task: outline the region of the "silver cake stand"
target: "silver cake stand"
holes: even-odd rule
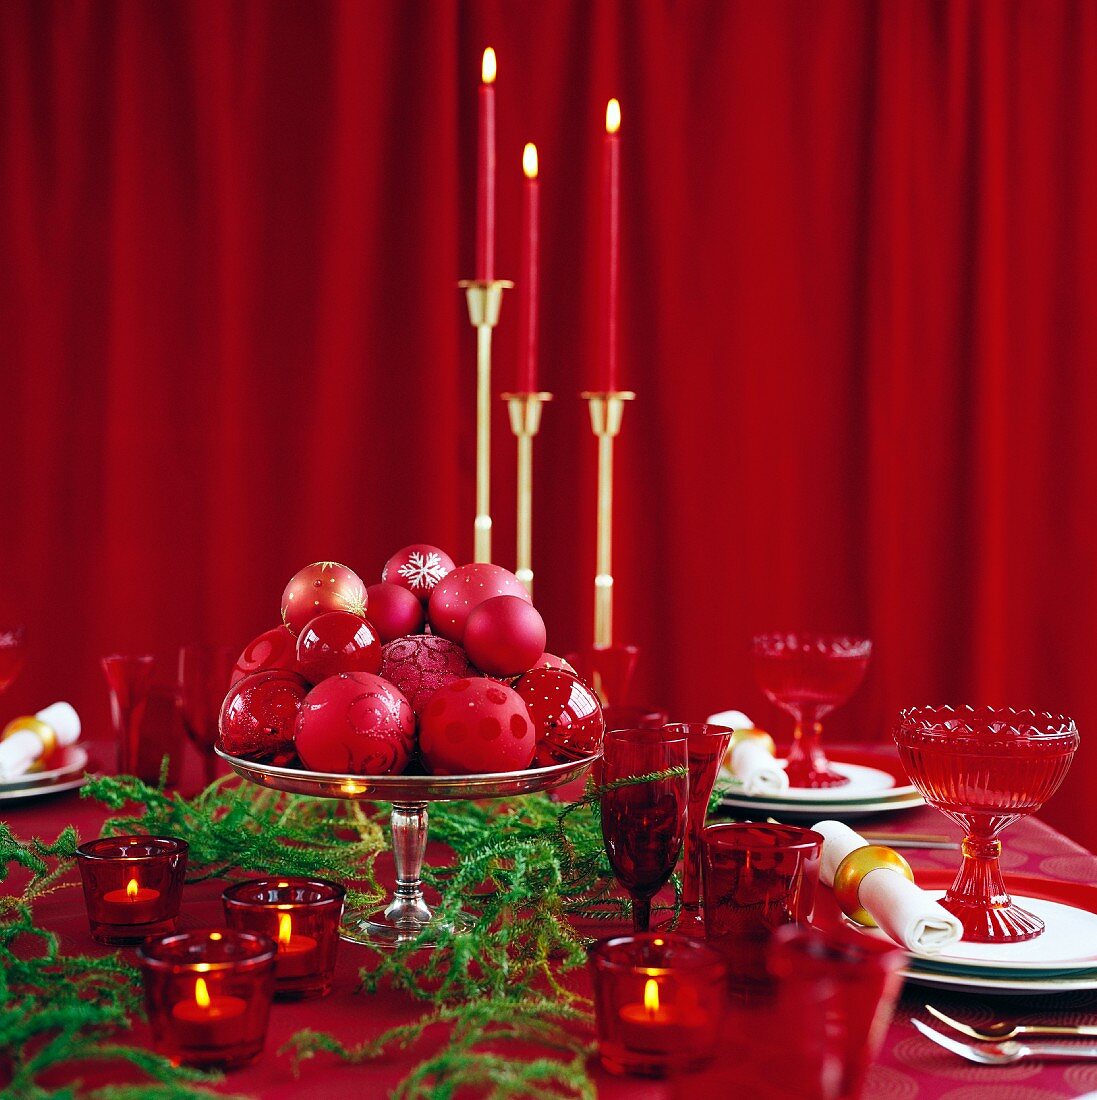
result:
[[[227,754],[219,748],[215,750],[240,777],[267,788],[315,797],[392,802],[391,829],[397,882],[391,903],[382,911],[370,914],[363,910],[347,912],[340,935],[348,941],[389,948],[416,939],[428,926],[439,927],[424,898],[420,876],[428,837],[428,804],[435,801],[476,800],[522,795],[549,790],[582,777],[601,752],[581,760],[515,772],[452,776],[414,775],[362,776],[315,772],[265,764]]]

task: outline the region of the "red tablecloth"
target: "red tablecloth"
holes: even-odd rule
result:
[[[1039,995],[1023,998],[950,994],[907,986],[864,1094],[870,1100],[912,1100],[917,1097],[949,1100],[1051,1100],[1097,1090],[1097,1063],[1086,1063],[982,1067],[967,1063],[929,1043],[910,1026],[912,1014],[934,1023],[921,1006],[928,1002],[973,1022],[1003,1016],[1070,1021],[1097,1014],[1097,994]],[[317,1002],[274,1004],[266,1054],[253,1065],[228,1076],[225,1092],[275,1098],[331,1097],[344,1087],[348,1094],[382,1097],[421,1059],[423,1052],[393,1057],[364,1066],[349,1068],[324,1055],[305,1063],[300,1079],[292,1077],[288,1058],[275,1053],[291,1034],[305,1027],[331,1032],[350,1044],[417,1017],[421,1007],[402,994],[386,992],[373,996],[355,993],[357,972],[373,955],[367,948],[342,944],[333,994]],[[1026,820],[1008,830],[1003,862],[1007,870],[1079,882],[1097,882],[1097,858],[1037,820]],[[84,839],[97,835],[104,809],[71,793],[2,807],[17,836],[53,838],[63,826],[74,823]],[[87,954],[99,950],[89,936],[79,889],[61,891],[43,900],[37,909],[42,923],[59,933],[65,950]],[[595,1070],[600,1096],[633,1100],[668,1100],[675,1096],[712,1094],[713,1075],[676,1087],[665,1083],[615,1078]],[[218,883],[189,886],[184,895],[182,923],[185,928],[221,923]],[[926,808],[874,819],[865,828],[910,832],[944,832],[948,825],[937,812]],[[753,1026],[749,1018],[734,1020],[735,1050],[719,1068],[723,1086],[755,1075],[749,1045],[742,1045]],[[956,851],[908,851],[913,867],[954,867],[959,857]],[[575,987],[589,993],[585,974],[575,974]],[[799,1022],[789,1022],[787,1042],[794,1043]],[[131,1036],[138,1044],[148,1040],[143,1025]],[[749,1100],[755,1091],[735,1089]]]

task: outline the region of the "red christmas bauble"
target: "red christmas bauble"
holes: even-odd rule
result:
[[[246,676],[230,688],[222,704],[219,726],[219,744],[229,754],[282,764],[294,757],[294,729],[299,709],[309,690],[308,682],[298,673],[285,669],[265,669]]]
[[[381,643],[377,632],[371,622],[355,614],[345,611],[330,611],[317,616],[303,628],[297,639],[296,650],[299,670],[309,682],[316,684],[325,679],[343,672],[355,672],[378,673],[381,662]]]
[[[395,584],[384,582],[367,587],[367,600],[370,621],[376,628],[383,644],[397,638],[421,633],[425,623],[425,612],[422,604],[408,589]]]
[[[515,691],[525,702],[535,728],[537,737],[537,763],[543,765],[581,759],[592,755],[602,744],[605,728],[601,706],[593,692],[577,678],[562,670],[536,667],[520,678],[515,686]]]
[[[569,673],[574,676],[578,677],[578,674],[574,667],[562,658],[546,651],[533,665],[531,670],[538,668],[546,668],[559,669]]]
[[[295,638],[285,626],[279,626],[261,634],[246,647],[238,659],[230,677],[230,686],[235,684],[244,677],[259,670],[283,668],[297,671]]]
[[[488,599],[503,595],[515,596],[530,604],[530,598],[525,588],[515,575],[502,567],[485,563],[473,563],[456,568],[436,586],[430,599],[428,617],[433,632],[462,644],[468,617],[475,608]]]
[[[415,714],[419,715],[430,698],[442,687],[458,679],[474,677],[478,674],[461,647],[447,639],[435,636],[419,635],[394,640],[383,647],[380,675],[392,683],[405,695]]]
[[[352,671],[325,679],[309,692],[298,714],[295,739],[297,751],[307,768],[315,771],[362,775],[399,774],[405,769],[415,748],[415,720],[407,701],[397,689],[379,676]]]
[[[531,603],[516,596],[504,595],[486,600],[473,609],[466,622],[463,644],[470,658],[479,669],[494,676],[512,676],[530,669],[543,652],[546,640],[545,624],[540,614]]]
[[[521,698],[510,687],[484,678],[463,678],[448,684],[433,695],[420,715],[419,745],[421,757],[428,770],[435,775],[459,775],[517,771],[530,766],[536,747],[535,731],[527,709]]]
[[[381,580],[404,588],[425,604],[429,599],[436,585],[456,567],[453,559],[440,548],[427,544],[413,544],[399,550],[388,559],[382,571]]]
[[[307,566],[294,575],[284,590],[281,607],[283,622],[295,636],[316,616],[327,611],[343,610],[365,617],[366,611],[366,591],[362,580],[347,567],[335,562],[318,562]]]

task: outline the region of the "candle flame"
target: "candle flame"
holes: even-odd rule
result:
[[[658,982],[654,978],[650,978],[645,982],[644,995],[644,1006],[647,1013],[652,1016],[656,1015],[660,1007]]]
[[[537,178],[539,169],[538,152],[535,144],[528,143],[524,146],[522,162],[524,175],[529,179],[533,179]]]
[[[278,943],[282,946],[288,946],[290,942],[292,934],[292,919],[290,913],[280,913],[278,919]]]
[[[127,897],[131,900],[136,898],[139,888],[137,880],[135,878],[131,878],[127,884],[126,889]]]
[[[497,71],[497,65],[495,52],[493,48],[489,46],[484,51],[482,61],[482,83],[487,84],[491,84],[495,82]]]
[[[619,102],[616,98],[612,98],[607,102],[606,117],[606,132],[612,134],[617,133],[621,125],[621,110]]]
[[[195,981],[195,1001],[197,1005],[203,1008],[208,1008],[210,1004],[210,998],[205,979],[200,977]]]

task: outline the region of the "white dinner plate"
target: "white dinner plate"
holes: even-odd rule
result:
[[[988,975],[950,974],[929,972],[916,968],[906,968],[900,972],[908,982],[931,988],[955,992],[968,990],[997,995],[1011,995],[1041,993],[1060,993],[1080,991],[1097,990],[1097,970],[1081,971],[1065,977],[1039,976],[1028,978],[1004,978]]]
[[[0,790],[0,801],[20,800],[46,796],[79,788],[87,782],[89,776],[84,773],[76,777],[42,786],[14,789],[8,789]]]
[[[27,773],[10,780],[0,781],[0,795],[7,793],[53,786],[58,783],[71,779],[84,772],[88,763],[88,752],[80,745],[71,745],[61,749],[56,767],[38,772]]]

